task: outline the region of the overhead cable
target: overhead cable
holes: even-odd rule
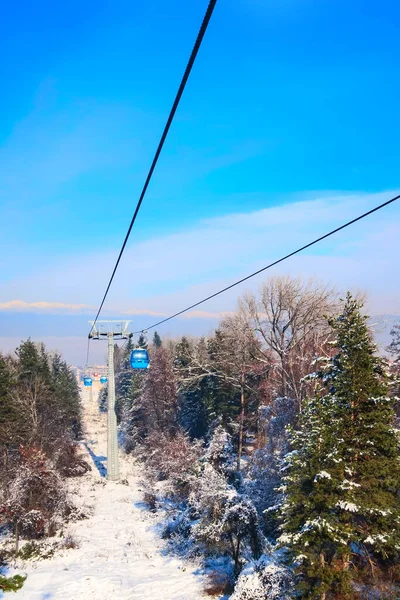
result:
[[[96,323],[102,309],[121,259],[140,208],[160,155],[169,130],[183,93],[197,55],[216,4],[217,0],[210,0],[188,62],[165,126],[152,162],[141,193],[127,232],[102,300],[89,334],[89,337]]]
[[[159,326],[181,315],[231,289],[240,284],[280,263],[301,252],[342,230],[372,214],[394,202],[400,198],[400,194],[359,216],[303,246],[295,250],[273,262],[243,278],[216,292],[178,312],[143,329],[133,333],[139,334]]]

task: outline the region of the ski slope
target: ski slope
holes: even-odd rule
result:
[[[106,452],[106,414],[98,414],[96,389],[91,403],[85,389],[84,406],[88,458],[94,470],[85,476],[74,480],[75,498],[82,506],[92,506],[93,515],[87,519],[70,524],[65,528],[64,535],[70,534],[80,543],[78,548],[65,550],[49,559],[26,563],[23,568],[28,577],[22,589],[16,593],[17,600],[195,600],[207,597],[202,590],[202,579],[194,573],[196,567],[168,555],[163,550],[163,542],[154,531],[155,517],[142,506],[139,477],[131,461],[121,456],[121,479],[126,479],[128,484],[106,481],[94,464],[93,459],[101,468]]]

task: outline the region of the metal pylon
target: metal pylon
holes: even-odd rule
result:
[[[98,340],[107,337],[108,345],[108,374],[107,431],[107,479],[114,481],[119,480],[119,466],[118,447],[117,424],[115,409],[115,385],[114,362],[114,343],[115,339],[126,339],[129,337],[128,330],[129,321],[96,321],[98,323],[88,322],[93,326],[89,337]]]
[[[117,424],[115,410],[115,387],[114,364],[114,336],[112,332],[108,334],[108,411],[107,416],[108,420],[107,435],[107,479],[115,481],[119,479],[118,439],[117,434]]]

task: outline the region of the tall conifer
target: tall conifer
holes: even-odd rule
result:
[[[400,480],[399,440],[393,427],[394,419],[393,400],[387,397],[388,385],[384,362],[374,354],[376,349],[367,326],[367,317],[360,313],[361,304],[348,294],[341,314],[329,322],[336,336],[335,344],[338,351],[316,375],[319,385],[315,397],[308,400],[301,416],[298,431],[292,433],[293,452],[287,457],[285,484],[286,500],[282,510],[283,521],[281,543],[289,547],[298,565],[300,594],[302,598],[325,598],[328,590],[332,596],[354,598],[354,592],[351,585],[353,567],[372,565],[378,561],[382,565],[393,563],[400,558],[400,509],[399,502]]]

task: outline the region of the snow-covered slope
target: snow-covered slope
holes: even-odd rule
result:
[[[203,597],[201,578],[194,574],[195,567],[163,553],[163,544],[151,528],[155,524],[154,516],[140,506],[141,499],[139,474],[134,472],[133,462],[121,456],[121,477],[127,480],[129,485],[106,481],[94,465],[91,473],[74,481],[79,503],[93,506],[93,517],[71,524],[66,529],[65,534],[70,534],[79,542],[79,548],[66,550],[50,559],[25,564],[25,570],[28,576],[23,588],[15,596],[19,600],[198,600]],[[92,405],[85,398],[85,417],[88,447],[91,455],[87,458],[92,462],[93,456],[104,457],[106,453],[106,416],[98,414],[96,397]]]

